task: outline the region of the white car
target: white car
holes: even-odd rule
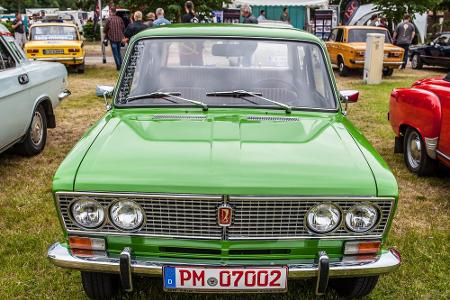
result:
[[[0,149],[0,153],[15,145],[18,153],[28,156],[36,155],[44,149],[47,135],[47,128],[56,128],[54,109],[62,99],[71,94],[66,88],[67,84],[67,71],[63,64],[56,63],[27,60],[23,51],[15,42],[13,37],[5,27],[0,24]]]

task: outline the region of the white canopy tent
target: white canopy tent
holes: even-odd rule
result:
[[[324,6],[328,5],[329,0],[281,0],[277,1],[271,0],[237,0],[232,3],[236,5],[241,5],[245,3],[250,4],[248,5],[263,6]]]

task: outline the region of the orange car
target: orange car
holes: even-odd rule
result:
[[[362,26],[339,26],[333,29],[326,44],[332,63],[338,66],[340,75],[345,76],[349,74],[350,69],[360,69],[364,68],[364,60],[366,45],[366,38],[368,33],[380,33],[385,35],[383,73],[384,76],[389,76],[393,74],[393,70],[400,67],[403,60],[404,51],[403,49],[392,44],[392,40],[388,30],[382,27]]]

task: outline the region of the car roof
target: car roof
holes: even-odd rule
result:
[[[36,23],[32,25],[31,26],[31,27],[44,26],[64,26],[73,27],[77,28],[78,27],[74,24],[72,23],[68,23],[60,22],[62,23],[56,22],[51,22],[47,23]]]
[[[150,28],[141,32],[136,35],[136,39],[150,37],[174,37],[178,38],[187,37],[220,37],[255,38],[282,39],[305,41],[320,43],[323,43],[319,38],[311,34],[301,30],[293,28],[285,28],[285,27],[250,24],[174,24],[172,25],[168,25]]]

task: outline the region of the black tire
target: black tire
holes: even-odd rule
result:
[[[79,65],[78,64],[76,68],[77,72],[77,73],[82,74],[85,72],[85,64],[83,61],[83,63]]]
[[[389,68],[385,67],[387,68],[383,68],[383,76],[392,76],[392,75],[394,71],[394,69],[393,68]]]
[[[375,287],[378,281],[379,276],[372,276],[368,277],[354,277],[348,278],[330,279],[330,286],[335,290],[338,295],[347,299],[361,298],[371,293]]]
[[[436,170],[437,162],[429,157],[426,151],[426,146],[419,132],[412,127],[408,127],[405,134],[404,141],[404,160],[407,167],[410,171],[415,173],[421,176],[425,176],[433,174]]]
[[[419,55],[420,54],[414,54],[411,59],[411,67],[414,69],[422,69],[423,67],[423,63]]]
[[[39,154],[45,147],[47,135],[47,123],[45,111],[42,105],[39,105],[35,110],[32,115],[32,119],[29,127],[23,141],[16,146],[17,153],[26,156],[33,156]]]
[[[116,294],[118,290],[118,286],[120,285],[119,276],[114,274],[103,273],[87,272],[81,272],[82,284],[86,295],[91,299],[109,299],[113,298]]]
[[[345,64],[342,58],[340,57],[338,57],[338,63],[339,75],[343,77],[349,76],[348,75],[350,71],[349,69]]]

